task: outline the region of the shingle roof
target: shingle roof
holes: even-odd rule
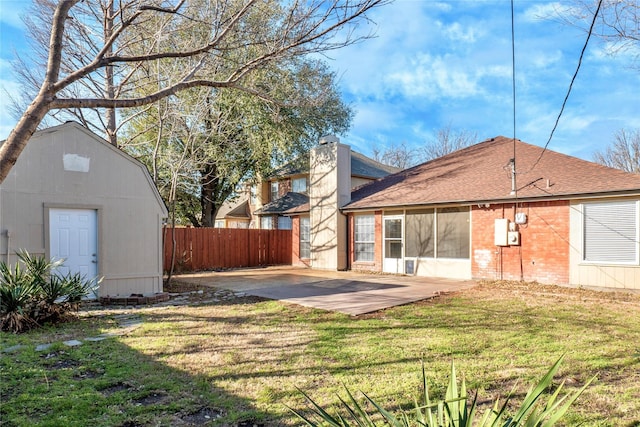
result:
[[[220,208],[216,216],[216,219],[236,218],[247,219],[251,218],[249,211],[249,204],[247,199],[243,201],[238,203],[229,202],[225,202]]]
[[[376,179],[398,171],[400,169],[383,164],[352,150],[351,151],[351,175],[359,177]],[[310,169],[309,160],[309,153],[298,157],[275,171],[270,178],[279,178],[303,174],[308,174]]]
[[[514,139],[499,136],[403,171],[388,176],[361,187],[352,193],[351,201],[344,209],[363,209],[432,204],[500,201],[513,200],[516,196],[511,194],[511,179],[509,162],[514,156]],[[515,147],[517,199],[545,198],[556,199],[567,199],[578,195],[640,193],[640,174],[633,174],[614,169],[549,150],[543,152],[542,148],[516,140]],[[542,153],[541,161],[534,165]]]
[[[308,211],[309,200],[307,195],[301,193],[289,192],[283,196],[265,205],[254,213],[257,215],[282,214],[286,213],[301,212],[297,209],[305,205],[307,206],[306,211]]]

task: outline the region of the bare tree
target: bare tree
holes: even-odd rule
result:
[[[367,14],[372,8],[385,4],[391,0],[348,0],[289,2],[282,3],[275,0],[172,1],[168,0],[59,0],[53,13],[45,76],[38,92],[0,149],[0,184],[4,180],[42,120],[50,111],[77,108],[98,108],[111,109],[137,107],[150,104],[186,89],[201,86],[238,89],[277,104],[286,104],[286,100],[275,99],[265,88],[244,84],[245,78],[266,64],[291,58],[329,51],[354,43],[371,35],[357,35],[355,26],[367,21]],[[131,96],[127,90],[108,96],[83,98],[63,97],[63,91],[106,72],[109,67],[124,67],[133,71],[143,70],[152,61],[166,61],[180,64],[184,71],[178,79],[161,82],[160,88],[140,97]],[[76,18],[75,14],[98,19],[113,10],[113,19],[103,43],[95,36],[96,47],[75,53],[76,69],[67,73],[61,71],[62,58],[69,53],[71,26],[90,35],[93,28],[104,28]],[[158,83],[141,73],[129,72],[124,78],[135,75],[137,79],[127,80],[127,87],[140,88]],[[196,40],[207,40],[195,46],[187,40],[171,35],[190,31]],[[216,68],[220,58],[233,52],[236,61],[232,67],[227,62]],[[255,25],[265,15],[269,25]],[[213,22],[199,18],[204,15],[217,17]],[[167,38],[159,48],[155,42],[162,36]],[[202,13],[202,8],[214,8],[213,12]],[[158,33],[158,22],[162,22],[162,33]],[[212,69],[218,70],[214,75],[209,74]],[[127,54],[141,51],[145,54]]]
[[[477,134],[464,130],[452,130],[451,125],[448,125],[438,131],[434,139],[427,141],[425,145],[419,149],[422,161],[426,161],[444,156],[445,155],[471,145],[477,142]]]
[[[603,165],[634,173],[640,173],[640,129],[628,131],[623,129],[615,133],[613,143],[604,150],[594,153],[594,161]]]
[[[637,67],[640,56],[640,2],[636,0],[601,0],[597,23],[592,34],[602,40],[606,45],[606,50],[613,55],[622,52],[629,52],[632,56],[635,63],[633,65]],[[575,26],[587,31],[600,2],[596,0],[574,0],[570,3],[557,3],[553,15],[544,18],[555,18],[568,25]]]
[[[417,150],[408,146],[406,142],[403,142],[399,144],[393,144],[382,149],[377,147],[373,149],[373,156],[374,160],[387,165],[403,169],[416,165],[419,161],[417,154]]]

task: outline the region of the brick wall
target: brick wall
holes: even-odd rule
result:
[[[569,201],[550,201],[546,202],[520,203],[517,211],[527,214],[527,224],[517,226],[520,233],[520,246],[497,247],[494,243],[494,222],[496,218],[506,218],[513,222],[515,214],[514,205],[492,205],[488,208],[472,207],[472,274],[473,278],[536,281],[544,283],[569,284]]]
[[[355,221],[353,212],[348,214],[349,256],[349,265],[351,270],[358,271],[382,272],[383,263],[382,256],[382,211],[376,211],[374,214],[375,237],[374,250],[374,262],[355,262],[355,244],[354,225]]]

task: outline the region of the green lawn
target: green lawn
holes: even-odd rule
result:
[[[128,335],[68,348],[59,342],[117,330],[117,310],[83,312],[79,321],[18,335],[3,333],[1,348],[22,344],[25,348],[0,355],[0,424],[4,426],[109,426],[203,425],[297,425],[285,405],[300,409],[306,407],[296,387],[303,389],[320,404],[336,403],[336,392],[344,396],[342,384],[354,391],[361,390],[388,407],[410,407],[421,388],[420,360],[425,361],[431,394],[443,394],[452,359],[470,389],[479,392],[479,400],[488,402],[515,390],[514,401],[519,402],[529,385],[541,377],[563,353],[567,353],[556,382],[565,381],[569,390],[575,390],[596,374],[597,379],[578,400],[566,419],[566,425],[604,426],[640,426],[640,297],[507,282],[483,284],[471,291],[354,318],[272,301],[244,297],[228,302],[185,307],[147,308],[135,311],[144,319],[143,325]],[[35,352],[35,345],[50,342],[58,343],[44,352]]]

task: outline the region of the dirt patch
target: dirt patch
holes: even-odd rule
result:
[[[180,293],[196,291],[200,290],[204,290],[206,287],[200,284],[195,283],[191,283],[180,281],[181,280],[172,279],[171,283],[164,282],[163,289],[164,292],[175,293]]]
[[[120,382],[119,382],[112,385],[106,387],[99,391],[103,394],[103,395],[108,396],[121,391],[127,391],[132,388],[131,387],[130,385]]]
[[[81,380],[97,378],[103,375],[104,373],[105,372],[101,372],[92,370],[85,370],[87,371],[78,372],[73,375],[73,379],[77,380]]]
[[[195,412],[185,415],[181,417],[182,421],[183,421],[192,425],[204,425],[209,423],[222,417],[223,415],[222,411],[217,409],[204,407]]]
[[[134,400],[133,401],[134,404],[140,406],[147,406],[157,404],[163,402],[167,396],[163,393],[159,392],[154,392]]]

